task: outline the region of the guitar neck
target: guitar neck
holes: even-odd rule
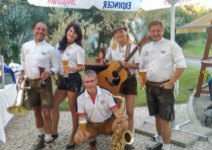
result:
[[[150,36],[145,35],[142,39],[138,44],[137,46],[136,44],[136,46],[130,54],[126,57],[125,61],[128,62],[129,60],[135,53],[138,49],[139,48],[141,48],[150,38]],[[122,64],[120,64],[119,68],[117,70],[118,72],[123,68]]]
[[[128,62],[130,58],[134,55],[138,48],[138,46],[136,46],[133,50],[127,57],[125,60],[127,62]]]
[[[134,55],[136,51],[144,45],[150,38],[150,36],[146,35],[142,38],[142,39],[136,46],[133,50],[127,57],[125,60],[127,62],[128,62],[130,58]]]

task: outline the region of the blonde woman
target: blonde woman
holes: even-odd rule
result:
[[[138,52],[135,53],[128,62],[124,61],[127,56],[130,52],[132,52],[136,45],[134,45],[132,40],[130,37],[129,33],[127,32],[127,28],[126,28],[120,24],[115,24],[114,27],[112,34],[113,36],[110,45],[110,47],[104,59],[103,60],[104,63],[107,63],[109,61],[115,61],[120,62],[128,73],[129,75],[127,79],[125,80],[121,86],[119,93],[123,96],[125,96],[126,102],[126,112],[128,116],[129,130],[133,132],[134,124],[134,108],[137,92],[137,82],[135,74],[136,69],[138,68],[139,62],[139,56]],[[125,149],[133,149],[135,148],[131,145],[131,146],[127,144]]]

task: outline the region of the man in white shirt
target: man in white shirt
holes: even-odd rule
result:
[[[57,55],[55,49],[44,40],[47,34],[47,28],[46,24],[42,22],[37,22],[33,30],[34,36],[34,40],[27,42],[22,46],[21,53],[21,72],[18,83],[21,83],[24,78],[29,78],[29,84],[31,88],[28,93],[29,107],[33,107],[35,118],[36,127],[38,131],[38,139],[36,145],[32,145],[34,150],[38,150],[44,148],[46,143],[46,148],[49,150],[51,149],[52,138],[51,133],[51,128],[52,124],[50,110],[53,106],[53,98],[51,78],[51,74],[54,74],[58,72],[58,64]]]
[[[174,118],[174,94],[173,89],[174,84],[182,74],[186,68],[186,64],[185,59],[182,53],[182,49],[178,45],[177,43],[168,40],[163,37],[165,30],[162,21],[152,21],[149,25],[148,31],[152,39],[153,40],[142,48],[140,59],[140,64],[139,68],[145,69],[147,70],[146,79],[146,93],[149,112],[151,116],[155,116],[156,123],[156,127],[158,134],[158,144],[152,147],[148,147],[147,150],[159,150],[161,149],[166,150],[170,150],[170,144],[171,128],[170,123]],[[139,82],[143,83],[143,79],[141,77]],[[176,70],[174,70],[174,65],[176,65]]]
[[[98,81],[97,79],[97,75],[94,71],[90,70],[86,70],[84,74],[83,82],[86,89],[77,97],[77,113],[79,116],[79,123],[80,125],[83,120],[86,124],[86,130],[83,134],[81,127],[80,127],[75,135],[75,140],[76,144],[80,145],[95,137],[100,134],[105,134],[112,135],[113,131],[112,127],[114,127],[117,122],[121,123],[125,131],[128,127],[128,123],[126,118],[127,117],[120,114],[115,100],[112,95],[109,91],[98,86],[97,85]],[[94,140],[90,143],[90,147],[89,150],[96,150],[96,140]]]

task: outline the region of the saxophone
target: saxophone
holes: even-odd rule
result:
[[[132,144],[134,140],[133,136],[131,132],[131,131],[128,130],[123,133],[122,130],[123,127],[122,126],[119,122],[118,124],[116,124],[113,135],[112,136],[112,137],[109,150],[124,150],[125,145],[128,144]],[[122,116],[125,112],[125,104],[126,106],[125,99],[123,97],[119,96],[115,96],[113,97],[117,98],[121,100],[121,104],[119,110],[119,112]]]

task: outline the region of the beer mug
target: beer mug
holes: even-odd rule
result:
[[[64,69],[66,67],[68,67],[68,62],[69,64],[68,60],[62,60],[63,70],[65,71],[63,73],[64,77],[68,77],[68,73],[67,70]]]
[[[139,76],[143,79],[143,83],[141,83],[141,87],[143,90],[146,86],[146,76],[147,70],[145,69],[139,69]]]
[[[79,119],[79,125],[81,130],[83,134],[84,139],[86,136],[86,131],[85,133],[87,120],[85,119]]]
[[[41,75],[45,70],[45,68],[40,66],[38,68],[40,73],[40,77]],[[42,78],[41,80],[40,78],[41,86],[45,86],[46,83],[45,82]]]

